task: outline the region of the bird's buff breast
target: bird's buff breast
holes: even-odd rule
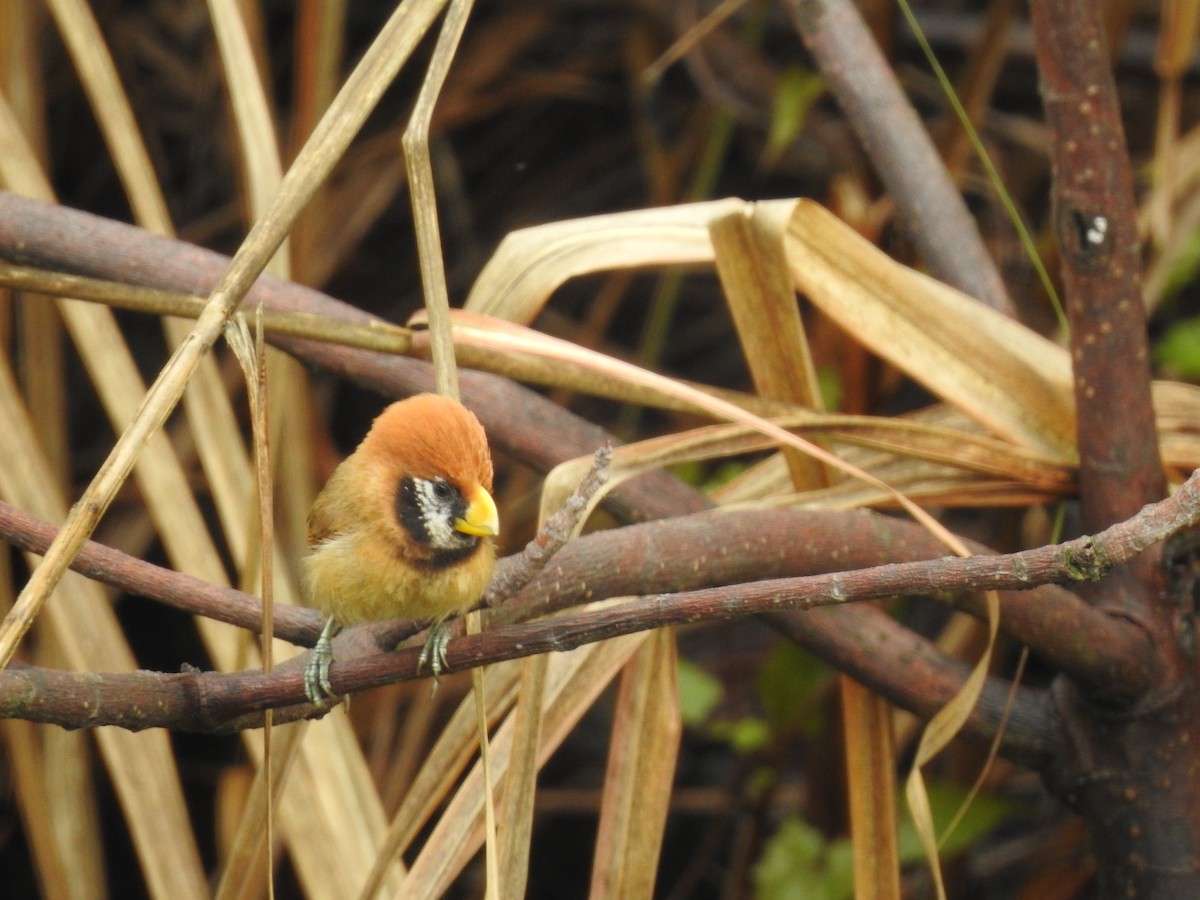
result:
[[[334,617],[340,625],[394,618],[429,619],[440,620],[471,608],[481,597],[490,580],[494,557],[494,546],[485,540],[471,557],[443,570],[418,569],[398,560],[390,547],[371,546],[352,535],[343,535],[323,542],[312,549],[304,562],[305,593],[308,604]]]

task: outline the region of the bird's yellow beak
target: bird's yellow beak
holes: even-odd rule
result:
[[[464,516],[455,520],[454,525],[455,530],[472,536],[483,537],[496,536],[499,531],[498,511],[491,495],[481,486],[477,486],[467,496],[468,506]]]

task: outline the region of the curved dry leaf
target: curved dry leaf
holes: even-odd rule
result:
[[[943,750],[961,730],[976,704],[987,678],[993,651],[999,631],[1000,610],[998,592],[990,591],[985,594],[988,635],[986,645],[958,693],[930,719],[921,736],[910,773],[906,781],[905,791],[916,830],[932,872],[938,897],[945,900],[946,895],[940,868],[937,833],[925,786],[921,768]]]
[[[785,250],[796,285],[814,304],[865,345],[992,432],[1017,444],[1058,456],[1074,454],[1074,422],[1070,365],[1066,351],[1020,324],[944,284],[895,262],[818,204],[798,200],[785,237]]]
[[[530,324],[557,287],[574,277],[605,270],[708,262],[714,257],[708,228],[713,219],[744,209],[748,204],[733,199],[625,212],[551,223],[515,231],[506,236],[480,273],[463,308],[521,324]]]
[[[725,215],[713,221],[710,227],[716,270],[758,395],[786,401],[817,411],[824,408],[817,376],[789,272],[783,258],[776,220],[762,206],[754,205],[745,210]],[[791,449],[782,450],[796,487],[822,487],[835,481],[835,473],[808,456]]]
[[[954,506],[977,504],[1013,505],[1061,497],[1074,491],[1073,469],[1066,463],[975,432],[972,423],[952,411],[936,407],[909,417],[895,419],[802,411],[770,419],[775,424],[836,448],[842,458],[911,497]],[[777,441],[741,424],[720,424],[664,435],[613,449],[608,489],[630,478],[656,468],[760,452],[777,447]],[[795,492],[789,471],[777,456],[752,466],[711,495],[720,505],[843,508],[896,506],[892,493],[851,478],[833,486]],[[592,462],[589,456],[563,462],[548,474],[543,488],[542,509],[552,511],[566,499]]]
[[[434,746],[424,755],[422,764],[394,814],[383,839],[378,845],[373,862],[359,896],[365,900],[375,897],[385,886],[384,882],[402,855],[461,777],[479,747],[474,701],[469,695],[456,709],[450,721],[441,731]],[[507,713],[516,700],[521,666],[517,661],[488,667],[485,677],[491,714],[497,718]]]
[[[751,205],[734,199],[601,216],[539,226],[510,234],[485,267],[467,299],[466,308],[524,324],[532,320],[554,290],[571,277],[602,270],[709,261],[714,253],[709,231],[714,222],[753,209],[776,228],[795,284],[815,303],[863,343],[996,434],[1025,446],[1058,455],[1073,455],[1074,423],[1069,361],[1064,350],[1034,332],[945,285],[893,261],[818,204],[804,200],[774,201]]]

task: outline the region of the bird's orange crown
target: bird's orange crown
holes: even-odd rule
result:
[[[393,404],[377,417],[363,443],[363,450],[372,457],[393,461],[408,475],[420,478],[443,477],[462,488],[478,485],[491,492],[493,480],[493,467],[484,430],[474,414],[455,401],[437,394],[419,394]]]

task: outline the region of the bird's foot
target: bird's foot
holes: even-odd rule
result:
[[[417,670],[418,674],[427,663],[433,676],[433,689],[436,690],[441,672],[448,667],[446,652],[450,639],[450,631],[445,622],[436,622],[430,628],[429,634],[418,658]]]
[[[327,621],[307,660],[304,673],[305,694],[309,701],[319,707],[325,706],[328,700],[336,695],[331,684],[329,673],[333,658],[332,639],[340,629],[335,624],[334,620],[331,616]]]

